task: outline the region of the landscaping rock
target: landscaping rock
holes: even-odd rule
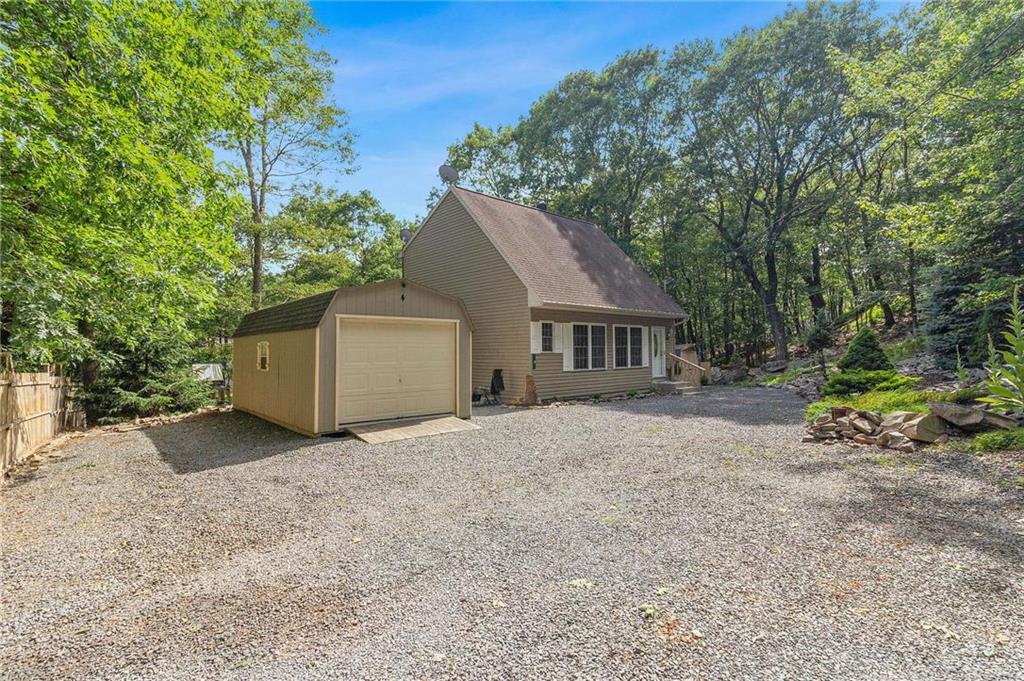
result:
[[[929,402],[929,408],[931,413],[960,428],[967,430],[981,428],[985,418],[985,414],[983,410],[950,402]]]
[[[835,407],[828,413],[818,416],[807,429],[807,435],[802,441],[829,443],[848,440],[857,445],[870,445],[912,452],[916,447],[915,441],[932,443],[945,438],[946,423],[934,415],[909,412],[898,412],[885,416],[876,412],[854,410],[848,407]]]
[[[945,434],[945,422],[937,416],[930,414],[925,414],[906,422],[900,427],[899,432],[913,440],[930,443],[934,442]]]
[[[825,378],[819,373],[806,373],[799,375],[780,385],[775,386],[794,393],[807,400],[811,401],[819,399],[821,395],[821,387],[825,382]]]
[[[860,416],[851,420],[852,427],[866,435],[872,434],[875,430],[875,424],[870,421],[869,419],[864,416]]]
[[[745,379],[749,376],[749,371],[747,367],[743,366],[736,366],[732,367],[726,367],[720,370],[721,376],[721,382],[726,384],[741,381]]]
[[[1007,416],[986,410],[984,418],[984,424],[990,427],[1010,430],[1022,426],[1021,422],[1013,417]]]
[[[785,360],[777,360],[769,362],[762,365],[761,370],[767,373],[779,373],[785,371],[788,366],[788,362]]]
[[[902,424],[918,416],[917,412],[901,411],[896,411],[886,415],[880,424],[883,430],[893,429],[894,428],[898,429]]]

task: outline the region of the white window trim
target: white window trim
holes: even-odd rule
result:
[[[561,331],[558,327],[558,324],[553,321],[546,320],[532,321],[531,346],[532,354],[555,354],[561,352]],[[543,326],[546,324],[551,326],[551,350],[543,350]]]
[[[531,354],[559,354],[563,352],[562,331],[560,324],[549,320],[531,321]],[[545,324],[550,324],[552,329],[552,350],[543,350],[543,341],[542,326]]]
[[[264,372],[269,371],[270,361],[270,341],[258,341],[256,347],[256,367],[258,371],[262,371]],[[261,358],[265,355],[266,359],[266,366],[265,368],[261,366]]]
[[[574,322],[565,322],[569,332],[566,339],[571,341],[568,347],[564,349],[566,360],[563,366],[563,371],[583,372],[586,371],[603,371],[608,370],[608,340],[607,325],[598,323]],[[575,341],[574,326],[582,326],[587,327],[587,368],[575,368]],[[603,327],[605,330],[605,366],[601,367],[591,367],[593,358],[592,349],[592,329],[596,327]]]
[[[642,368],[650,366],[645,351],[649,351],[647,340],[648,327],[637,325],[613,325],[612,342],[612,369],[629,369]],[[623,366],[617,365],[616,346],[616,329],[620,328],[626,329],[626,352],[627,364]],[[632,342],[630,329],[641,329],[641,359],[640,363],[635,365],[631,363],[632,351]]]

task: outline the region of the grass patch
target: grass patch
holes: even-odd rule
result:
[[[903,388],[896,390],[875,390],[853,395],[826,396],[808,405],[805,410],[805,418],[810,421],[833,407],[844,406],[863,411],[874,411],[883,414],[895,411],[905,411],[923,413],[929,412],[928,402],[953,402],[966,403],[972,401],[977,393],[977,388],[948,391],[932,391]]]
[[[1002,430],[987,432],[977,435],[971,442],[971,450],[981,452],[986,451],[1019,450],[1024,451],[1024,428],[1017,428],[1013,430]]]
[[[763,381],[762,385],[772,387],[786,383],[799,376],[818,370],[817,367],[798,367],[774,376]]]
[[[891,391],[872,391],[857,395],[841,396],[829,396],[808,405],[805,410],[805,416],[809,422],[832,407],[847,406],[859,410],[886,413],[894,411],[906,411],[923,413],[928,411],[928,401],[935,399],[936,393],[909,389]]]

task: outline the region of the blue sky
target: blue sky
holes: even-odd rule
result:
[[[466,134],[476,121],[488,126],[513,122],[527,111],[531,103],[572,70],[601,68],[625,50],[651,45],[667,49],[680,42],[698,38],[721,39],[745,26],[760,26],[786,9],[786,3],[766,2],[588,3],[378,3],[312,2],[316,16],[329,31],[315,41],[337,60],[334,97],[349,112],[351,127],[357,135],[358,170],[353,175],[322,179],[344,190],[370,189],[388,210],[407,220],[423,215],[429,189],[439,183],[436,168],[445,161],[447,146]]]

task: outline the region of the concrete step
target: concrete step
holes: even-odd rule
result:
[[[694,395],[702,393],[701,386],[681,381],[660,380],[652,382],[652,388],[656,393],[661,394]]]

